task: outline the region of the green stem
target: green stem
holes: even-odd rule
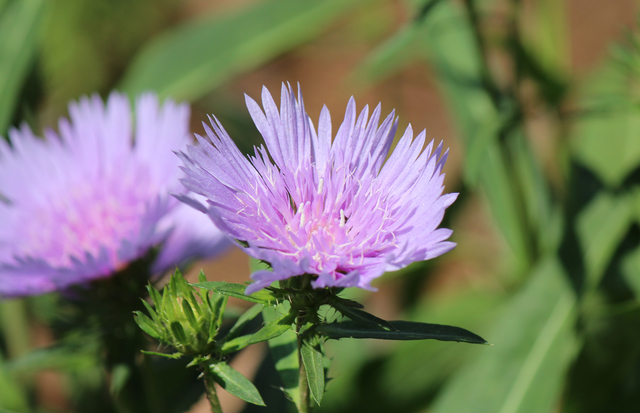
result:
[[[203,364],[202,367],[204,371],[204,380],[206,393],[212,413],[222,413],[221,405],[219,400],[217,394],[215,387],[215,382],[212,375],[209,372],[207,365]]]
[[[310,392],[306,370],[303,362],[301,350],[302,348],[302,339],[299,334],[297,339],[298,345],[298,350],[299,372],[299,402],[298,409],[299,413],[308,413],[312,411]],[[301,322],[298,322],[297,331],[298,332],[301,326]]]
[[[18,299],[11,299],[0,302],[0,324],[4,330],[7,349],[7,359],[15,359],[29,352],[31,347],[31,342],[27,316],[26,311],[25,301]]]

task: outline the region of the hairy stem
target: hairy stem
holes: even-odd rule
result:
[[[212,376],[208,371],[208,366],[202,365],[204,372],[204,377],[205,389],[206,393],[212,413],[222,413],[221,405],[219,400],[217,394],[215,387],[215,382]]]

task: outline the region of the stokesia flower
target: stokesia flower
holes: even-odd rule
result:
[[[204,124],[208,139],[198,136],[201,145],[180,154],[187,177],[181,180],[188,189],[205,197],[206,205],[186,196],[180,199],[208,214],[215,224],[251,256],[271,263],[272,271],[258,270],[250,276],[255,282],[246,289],[247,295],[269,285],[274,281],[305,274],[315,275],[312,287],[358,287],[372,290],[371,281],[386,272],[400,269],[416,261],[432,259],[450,250],[456,245],[447,240],[453,231],[445,228],[438,229],[446,208],[454,202],[458,194],[443,194],[443,168],[448,151],[442,154],[442,143],[433,151],[433,141],[424,149],[425,131],[414,139],[412,128],[408,127],[393,152],[389,154],[397,126],[394,111],[380,123],[381,106],[377,106],[370,117],[368,106],[357,116],[353,97],[348,103],[344,120],[332,142],[332,129],[329,111],[324,106],[320,115],[317,132],[305,111],[300,90],[296,101],[292,88],[282,85],[280,111],[268,91],[263,88],[262,99],[264,112],[253,99],[246,97],[248,109],[267,146],[255,149],[255,155],[245,159],[216,118],[211,121],[213,130]]]
[[[172,152],[185,147],[190,140],[188,131],[189,109],[187,105],[166,101],[161,107],[155,94],[144,94],[137,99],[135,107],[135,124],[126,95],[112,93],[105,105],[97,95],[69,105],[70,120],[60,119],[58,134],[50,130],[45,132],[46,141],[36,137],[26,125],[9,132],[11,146],[0,137],[0,296],[23,296],[64,289],[72,285],[110,276],[158,248],[153,270],[162,271],[189,259],[215,254],[225,247],[226,240],[213,225],[203,233],[200,213],[178,202],[171,196],[171,192],[185,192],[180,183],[179,161]]]

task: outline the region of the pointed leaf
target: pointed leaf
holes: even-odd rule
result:
[[[196,283],[191,285],[221,294],[242,299],[248,301],[265,305],[271,304],[276,302],[276,298],[272,293],[267,290],[262,290],[250,295],[245,295],[244,292],[246,288],[246,285],[242,284],[214,281],[208,281],[206,282]]]
[[[305,340],[300,350],[303,363],[306,371],[309,389],[313,398],[319,406],[320,405],[324,392],[325,379],[324,375],[323,356],[319,342],[314,344],[311,343]]]
[[[389,323],[397,331],[388,331],[381,328],[376,328],[367,326],[351,321],[319,325],[316,329],[317,331],[325,334],[329,339],[354,338],[362,339],[367,338],[393,340],[417,340],[434,339],[442,341],[449,341],[464,342],[476,344],[488,344],[486,340],[475,334],[464,329],[452,326],[405,321],[390,321]]]
[[[189,304],[188,300],[182,300],[182,305],[183,311],[186,317],[188,322],[195,331],[199,331],[199,327],[196,319],[190,304]]]
[[[260,394],[251,381],[250,381],[237,371],[225,363],[223,361],[209,365],[215,381],[224,389],[235,396],[249,403],[261,406],[265,406],[264,402]]]
[[[333,302],[331,305],[343,315],[360,324],[366,325],[374,327],[381,327],[386,330],[391,331],[395,329],[389,322],[357,308],[349,307],[339,302]]]
[[[261,313],[264,306],[260,304],[256,304],[242,314],[226,335],[224,339],[226,340],[230,340],[238,336],[241,332],[244,327],[252,320]]]
[[[141,351],[143,354],[159,356],[161,357],[173,359],[178,359],[183,355],[180,353],[176,353],[170,354],[157,352],[142,350]]]
[[[158,329],[155,323],[145,315],[137,310],[134,314],[135,314],[134,320],[139,327],[147,334],[152,337],[158,340],[162,338],[162,333]]]
[[[223,354],[229,353],[240,350],[248,345],[270,340],[280,336],[288,330],[292,329],[288,314],[283,317],[275,321],[268,323],[255,334],[238,337],[227,342],[222,347]]]

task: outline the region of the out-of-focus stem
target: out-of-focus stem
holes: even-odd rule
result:
[[[29,352],[31,345],[28,322],[26,314],[25,301],[18,299],[13,299],[0,302],[0,322],[5,333],[4,336],[6,341],[8,356],[7,358],[12,359],[17,358]]]

